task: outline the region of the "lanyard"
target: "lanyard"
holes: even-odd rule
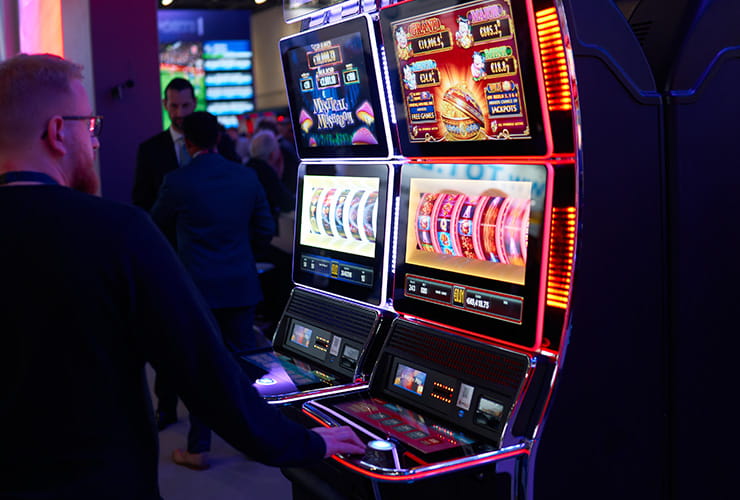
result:
[[[42,172],[26,171],[11,171],[0,175],[0,185],[16,182],[36,182],[49,185],[58,185],[58,182],[50,176]]]

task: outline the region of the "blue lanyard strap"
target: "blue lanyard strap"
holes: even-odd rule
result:
[[[52,177],[42,172],[24,171],[11,171],[0,175],[0,185],[16,182],[37,182],[49,185],[58,185],[59,183]]]

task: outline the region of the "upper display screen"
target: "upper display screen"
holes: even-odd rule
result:
[[[381,22],[398,122],[401,151],[409,157],[439,156],[509,156],[520,155],[541,156],[547,152],[537,79],[534,69],[529,25],[525,6],[520,1],[513,7],[510,0],[481,0],[464,2],[460,0],[427,0],[396,4],[381,11]]]
[[[392,151],[382,81],[379,77],[379,69],[374,32],[370,19],[365,15],[344,22],[301,33],[280,41],[286,85],[299,154],[301,158],[389,158]]]
[[[341,9],[354,6],[357,7],[361,2],[366,12],[375,7],[375,0],[283,0],[283,4],[284,20],[289,23],[320,15],[331,9]]]

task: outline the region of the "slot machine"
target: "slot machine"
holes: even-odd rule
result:
[[[341,22],[309,29],[279,41],[290,111],[300,163],[298,171],[296,219],[293,252],[293,288],[272,340],[272,350],[249,355],[244,359],[268,372],[256,381],[255,386],[269,403],[285,406],[327,393],[333,394],[367,386],[368,376],[383,337],[395,315],[388,303],[392,281],[390,262],[397,166],[390,161],[394,148],[377,50],[375,27],[365,14]]]
[[[398,137],[400,164],[392,304],[396,314],[377,357],[367,388],[308,400],[302,404],[304,413],[323,425],[350,425],[368,443],[365,456],[338,456],[316,467],[283,469],[293,483],[295,498],[406,498],[410,495],[482,495],[521,498],[530,495],[536,445],[569,338],[569,314],[578,222],[577,97],[564,24],[555,2],[495,0],[416,0],[385,5],[378,13],[391,100],[390,106]]]

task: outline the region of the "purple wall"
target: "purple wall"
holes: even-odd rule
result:
[[[99,155],[103,197],[121,202],[130,203],[135,166],[136,151],[139,143],[161,130],[161,99],[159,91],[157,15],[157,1],[151,0],[131,2],[90,2],[91,37],[95,92],[95,102],[98,114],[105,115]],[[130,80],[135,85],[131,88],[124,88],[120,99],[111,95],[114,88]]]

